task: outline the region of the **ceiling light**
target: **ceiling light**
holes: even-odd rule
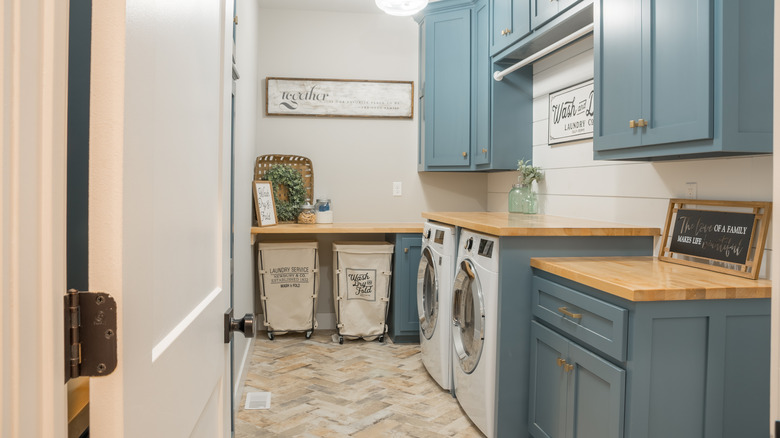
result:
[[[378,7],[383,11],[388,14],[396,16],[407,16],[415,14],[425,8],[428,4],[428,0],[375,0]]]

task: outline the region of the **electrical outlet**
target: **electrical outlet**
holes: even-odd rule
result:
[[[402,196],[402,182],[393,182],[392,191],[393,196]]]
[[[697,199],[697,183],[695,182],[689,182],[687,183],[686,184],[686,198],[689,199]]]

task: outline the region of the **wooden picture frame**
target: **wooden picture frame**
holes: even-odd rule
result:
[[[267,77],[265,91],[265,116],[296,116],[411,119],[414,113],[414,86],[413,81],[327,79]]]
[[[263,227],[277,224],[276,213],[272,183],[269,181],[261,181],[255,180],[253,183],[253,195],[258,226]]]
[[[671,199],[669,205],[658,257],[660,261],[675,263],[752,279],[758,279],[770,221],[772,206],[771,202],[698,200],[692,199]]]

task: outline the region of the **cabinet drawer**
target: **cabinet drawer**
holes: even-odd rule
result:
[[[533,280],[532,307],[532,313],[537,317],[570,336],[587,344],[620,361],[626,361],[626,346],[628,311],[622,308],[548,280],[535,276]]]

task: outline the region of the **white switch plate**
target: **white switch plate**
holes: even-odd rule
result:
[[[689,199],[697,199],[697,183],[695,182],[689,182],[687,183],[686,184],[686,198]]]
[[[393,196],[402,196],[402,182],[393,182]]]

